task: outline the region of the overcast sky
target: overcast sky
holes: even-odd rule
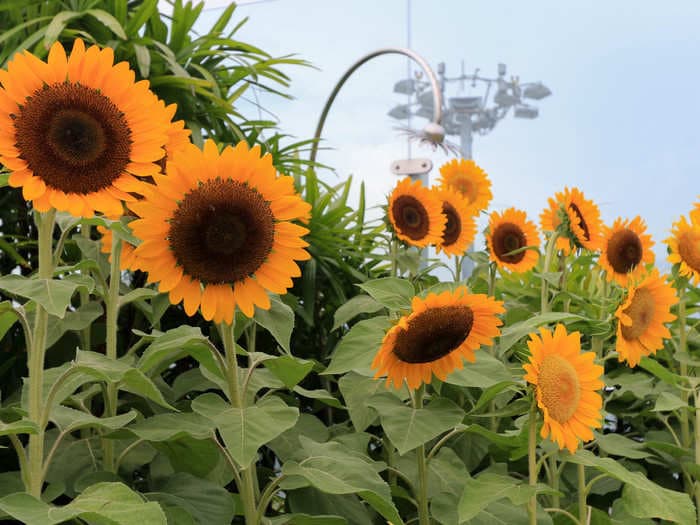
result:
[[[687,213],[700,192],[700,150],[698,141],[700,65],[700,2],[631,0],[580,2],[541,1],[509,2],[450,0],[411,0],[410,46],[436,67],[438,62],[446,63],[448,76],[459,74],[462,60],[468,73],[479,67],[484,75],[495,76],[499,61],[508,65],[508,75],[519,75],[521,82],[542,80],[554,94],[539,102],[539,119],[523,120],[507,116],[489,135],[474,137],[474,158],[492,178],[494,198],[491,208],[522,207],[536,222],[548,196],[568,185],[579,187],[600,206],[604,220],[641,215],[647,222],[659,255],[665,259],[665,248],[660,244],[679,215]],[[294,53],[316,65],[316,69],[289,68],[295,100],[283,101],[263,97],[262,103],[279,117],[281,130],[302,139],[312,137],[321,109],[334,84],[355,60],[379,47],[407,45],[407,0],[264,0],[239,4],[235,18],[250,17],[238,37],[275,55]],[[320,153],[319,160],[336,168],[338,178],[351,174],[366,182],[371,202],[382,202],[397,180],[389,171],[390,161],[407,156],[406,140],[397,134],[386,112],[406,98],[392,92],[394,83],[406,75],[406,60],[398,56],[384,56],[367,63],[352,76],[332,107],[324,134],[325,144],[334,150]],[[413,155],[431,158],[436,166],[431,175],[434,180],[445,157],[425,148],[413,147]],[[212,22],[227,2],[208,0],[204,24]],[[466,85],[462,95],[482,94]],[[452,85],[447,96],[460,94],[457,85]]]

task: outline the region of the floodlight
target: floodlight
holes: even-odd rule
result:
[[[550,95],[551,95],[551,90],[541,83],[539,81],[538,83],[530,84],[526,86],[523,92],[523,96],[530,99],[536,100],[540,100]]]
[[[535,119],[538,115],[538,109],[531,106],[523,105],[515,107],[514,112],[514,116],[517,118],[530,119]]]
[[[474,96],[469,97],[451,97],[449,100],[450,108],[458,113],[470,113],[478,111],[480,109],[482,102],[482,97]]]
[[[401,120],[406,119],[410,117],[412,113],[409,104],[400,104],[391,109],[388,113],[390,117]]]
[[[407,95],[411,95],[415,92],[416,88],[415,84],[415,80],[411,78],[407,78],[397,82],[394,86],[394,92]]]

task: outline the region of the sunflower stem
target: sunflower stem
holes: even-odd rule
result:
[[[550,236],[546,247],[545,258],[543,263],[541,281],[541,312],[545,313],[550,311],[549,298],[549,287],[548,282],[545,276],[551,266],[551,262],[556,246],[556,242],[558,238],[558,234],[555,230]]]
[[[109,286],[106,304],[106,355],[109,359],[117,360],[118,317],[119,311],[119,292],[121,280],[121,271],[120,264],[122,245],[122,240],[114,233],[112,237]],[[117,415],[118,390],[116,383],[109,383],[106,390],[105,417],[113,417]],[[109,472],[115,472],[115,465],[114,442],[110,439],[102,438],[103,456],[103,465],[105,470]]]
[[[550,483],[555,493],[552,494],[551,499],[553,507],[560,507],[560,497],[558,493],[560,486],[560,482],[558,462],[558,453],[555,453],[546,458],[549,463],[549,469],[551,473],[550,479]]]
[[[91,351],[91,324],[90,324],[80,332],[81,346],[82,350],[87,351]],[[84,306],[88,304],[90,300],[90,294],[87,289],[81,288],[79,292],[81,306]],[[90,240],[91,232],[91,225],[83,224],[80,229],[82,237]],[[85,274],[89,276],[89,270],[85,270]]]
[[[226,364],[226,373],[228,385],[230,403],[235,409],[245,410],[245,395],[241,391],[235,340],[235,315],[232,324],[220,323],[219,328],[224,345]],[[245,467],[239,466],[241,482],[238,488],[244,509],[245,521],[247,525],[252,525],[256,523],[258,510],[255,495],[254,471],[255,462]]]
[[[695,451],[695,463],[700,465],[700,397],[697,390],[695,392],[695,420],[694,429]],[[695,480],[693,489],[696,506],[697,520],[698,525],[700,525],[700,480]]]
[[[417,450],[418,482],[418,490],[416,496],[418,507],[418,511],[419,525],[430,525],[430,519],[428,503],[427,486],[427,465],[425,451],[425,446],[423,443]],[[415,392],[413,399],[415,409],[420,410],[423,406],[423,399],[424,387],[422,384]]]
[[[460,281],[460,280],[462,273],[463,258],[467,255],[463,256],[455,255],[455,268],[454,281],[456,282]]]
[[[579,522],[586,525],[587,521],[588,510],[586,502],[586,483],[585,466],[579,463],[577,466],[578,500],[578,508]]]
[[[537,442],[537,401],[533,392],[533,398],[529,413],[528,454],[528,463],[529,483],[530,487],[536,487],[538,477],[536,452]],[[537,521],[537,503],[536,494],[533,494],[529,501],[528,507],[529,521],[530,525],[536,525]]]
[[[488,297],[491,297],[495,299],[496,275],[496,267],[495,263],[489,263],[488,268]],[[493,433],[498,431],[498,420],[495,415],[490,417],[490,429]],[[493,414],[496,410],[496,403],[494,398],[489,403],[489,412]],[[489,351],[492,356],[496,356],[496,344],[489,346]]]
[[[43,470],[45,427],[43,419],[43,385],[44,361],[46,350],[48,319],[48,312],[37,302],[35,321],[31,347],[29,349],[28,361],[29,419],[37,425],[37,433],[29,435],[28,454],[28,473],[24,473],[28,482],[27,491],[38,499],[41,495],[43,484]],[[52,243],[56,209],[51,209],[47,212],[34,214],[38,232],[38,251],[39,259],[38,278],[43,279],[52,279],[54,267]]]
[[[396,238],[392,235],[390,243],[390,254],[391,270],[390,277],[397,277],[398,273],[398,265],[397,258],[398,242]]]

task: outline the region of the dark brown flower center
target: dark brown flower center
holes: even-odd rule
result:
[[[187,274],[205,283],[233,283],[248,278],[262,265],[271,251],[274,240],[274,216],[268,203],[258,191],[239,181],[215,179],[204,183],[196,189],[187,193],[174,212],[169,233],[169,242],[177,261]]]
[[[33,173],[50,187],[68,193],[88,194],[109,187],[113,181],[120,177],[130,160],[131,148],[131,132],[123,114],[110,99],[95,89],[66,82],[43,86],[28,97],[17,114],[12,115],[20,157],[26,161]]]
[[[640,288],[635,291],[631,304],[623,311],[632,319],[632,324],[628,326],[621,325],[621,332],[623,337],[627,340],[633,340],[638,338],[645,333],[649,325],[653,318],[655,310],[655,304],[653,295],[648,289]]]
[[[622,229],[613,233],[608,240],[607,245],[607,258],[609,263],[615,272],[621,274],[625,274],[631,271],[641,262],[643,253],[643,248],[641,240],[635,232],[629,229]]]
[[[449,246],[455,243],[461,234],[462,227],[460,215],[452,204],[448,202],[443,202],[442,211],[446,218],[446,222],[445,229],[442,236],[442,244],[445,246]]]
[[[431,308],[417,315],[408,322],[408,328],[404,330],[399,330],[393,350],[394,354],[403,362],[415,364],[433,362],[457,349],[467,338],[473,327],[474,316],[471,308],[461,305],[456,306],[446,306]]]
[[[590,232],[587,224],[584,219],[583,215],[578,206],[574,203],[570,203],[568,207],[572,210],[579,220],[579,226],[583,231],[584,240],[589,241],[590,239]]]
[[[402,195],[394,200],[391,211],[395,223],[398,230],[403,234],[413,240],[421,240],[428,234],[430,221],[427,210],[419,200],[412,196],[406,195]]]
[[[696,272],[700,272],[700,234],[696,233],[693,231],[689,231],[683,233],[678,236],[678,251],[681,258],[690,268]]]
[[[525,234],[519,226],[512,223],[508,222],[498,225],[492,235],[492,240],[494,252],[494,256],[505,263],[516,264],[522,260],[525,256],[525,249],[515,253],[510,253],[528,246]]]

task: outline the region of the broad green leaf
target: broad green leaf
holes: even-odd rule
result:
[[[680,376],[670,371],[670,370],[651,358],[644,356],[640,361],[640,367],[648,371],[666,383],[672,385],[676,385],[682,382],[683,380]]]
[[[263,365],[282,381],[287,388],[291,389],[307,376],[312,369],[314,365],[313,361],[306,360],[289,355],[275,357],[263,361]]]
[[[32,300],[44,307],[49,314],[58,317],[63,318],[74,294],[79,287],[91,288],[86,282],[81,282],[69,279],[42,279],[34,277],[29,278],[13,274],[0,277],[0,289],[12,294]]]
[[[286,514],[268,518],[270,525],[347,525],[348,521],[344,518],[339,516],[325,515],[312,515],[300,513],[295,514]]]
[[[120,297],[119,303],[120,307],[122,307],[132,302],[143,299],[151,298],[159,295],[159,292],[153,289],[149,288],[138,288],[131,291],[125,295]]]
[[[100,520],[99,522],[112,525],[132,525],[136,523],[146,523],[156,525],[168,525],[163,511],[156,502],[145,502],[140,495],[121,483],[105,482],[89,487],[69,504],[63,507],[50,509],[48,514],[52,524],[80,517],[87,519]]]
[[[322,389],[309,390],[297,385],[293,390],[296,393],[306,398],[318,400],[329,406],[340,409],[345,408],[340,401],[326,390]]]
[[[127,36],[123,28],[117,19],[113,15],[102,9],[89,9],[83,12],[95,18],[109,29],[121,39],[126,40]]]
[[[50,420],[56,424],[63,432],[71,432],[83,428],[92,427],[107,430],[116,430],[123,427],[131,421],[137,416],[137,412],[133,410],[125,414],[104,418],[99,418],[79,410],[59,405],[53,408],[50,413]]]
[[[256,309],[254,318],[257,323],[268,331],[288,354],[291,354],[290,340],[294,325],[295,316],[293,310],[276,296],[270,296],[271,308],[268,310]]]
[[[191,356],[210,372],[218,376],[222,376],[222,372],[219,367],[218,362],[212,353],[216,351],[204,336],[199,328],[186,325],[183,325],[156,336],[142,355],[137,364],[137,368],[145,373],[150,374],[153,370],[171,363],[187,355]]]
[[[476,478],[468,478],[464,486],[463,492],[458,504],[458,514],[460,522],[471,520],[492,503],[505,498],[509,499],[514,505],[524,505],[530,497],[536,493],[536,488],[523,483],[519,480],[508,476],[498,475],[494,473],[486,472]]]
[[[22,492],[20,493],[11,494],[0,499],[0,510],[12,517],[18,520],[25,525],[52,525],[56,521],[50,521],[48,515],[50,506],[26,493]]]
[[[575,314],[560,312],[548,312],[530,317],[525,320],[517,322],[503,329],[499,341],[499,353],[505,353],[519,340],[532,332],[536,332],[538,327],[552,323],[561,322],[569,320],[585,320],[586,318]]]
[[[39,431],[36,423],[26,420],[21,420],[9,423],[4,423],[0,422],[0,436],[22,434],[35,434]]]
[[[195,477],[187,473],[179,472],[168,478],[164,485],[157,488],[156,492],[151,492],[144,494],[148,499],[172,506],[180,507],[188,512],[199,524],[216,525],[229,525],[232,521],[235,513],[234,502],[229,493],[226,489],[210,481]]]
[[[184,436],[188,436],[198,439],[206,439],[212,435],[214,428],[210,419],[195,413],[176,413],[172,414],[157,414],[129,426],[126,429],[140,438],[149,441],[165,441],[178,439]]]
[[[314,415],[306,413],[301,413],[295,425],[270,442],[268,445],[282,461],[297,457],[302,449],[300,441],[300,436],[306,437],[316,442],[326,442],[330,436],[329,431],[325,424]]]
[[[385,315],[357,322],[340,341],[336,347],[328,367],[322,374],[340,374],[351,371],[357,372],[363,375],[370,376],[374,375],[370,365],[380,347],[385,334],[391,325],[389,320]]]
[[[357,295],[349,300],[337,309],[334,315],[334,322],[332,330],[335,330],[343,325],[358,315],[363,314],[368,314],[376,312],[384,307],[377,300],[367,295]]]
[[[375,279],[357,285],[383,306],[391,310],[408,310],[411,306],[411,301],[415,295],[415,290],[411,282],[405,279],[390,277]]]
[[[79,331],[88,327],[104,313],[101,304],[93,301],[80,306],[77,310],[67,312],[62,320],[53,319],[48,325],[47,342],[47,348],[53,346],[68,330]]]
[[[602,451],[609,455],[627,457],[633,459],[642,459],[652,455],[644,451],[645,445],[616,433],[605,434],[595,433],[596,438],[596,442]]]
[[[255,459],[260,448],[294,425],[299,415],[298,410],[285,404],[282,400],[276,397],[266,398],[255,405],[241,409],[232,407],[216,394],[205,394],[195,399],[192,403],[192,410],[214,421],[220,433],[229,452],[239,465],[247,466]]]
[[[468,387],[472,387],[487,388],[499,383],[512,380],[511,374],[502,361],[482,350],[478,350],[475,354],[477,360],[473,363],[467,361],[463,362],[463,368],[454,371],[447,376],[445,382],[456,385]]]
[[[377,393],[386,391],[386,387],[383,381],[369,378],[353,372],[344,375],[340,378],[338,383],[340,391],[343,397],[355,430],[359,432],[364,431],[377,417],[377,411],[373,408],[367,405],[367,400]]]
[[[332,494],[357,494],[388,520],[395,524],[403,523],[392,501],[388,485],[384,481],[378,474],[378,469],[384,469],[367,458],[359,455],[342,454],[343,448],[337,444],[327,444],[316,443],[302,437],[301,442],[307,457],[300,462],[290,461],[285,462],[282,468],[282,473],[291,476],[298,476],[304,479],[314,487],[324,492]]]
[[[382,426],[390,440],[396,447],[399,454],[403,454],[458,426],[464,417],[464,411],[450,400],[443,398],[434,398],[425,408],[418,409],[406,405],[392,393],[381,393],[372,397],[367,403],[379,413]]]

